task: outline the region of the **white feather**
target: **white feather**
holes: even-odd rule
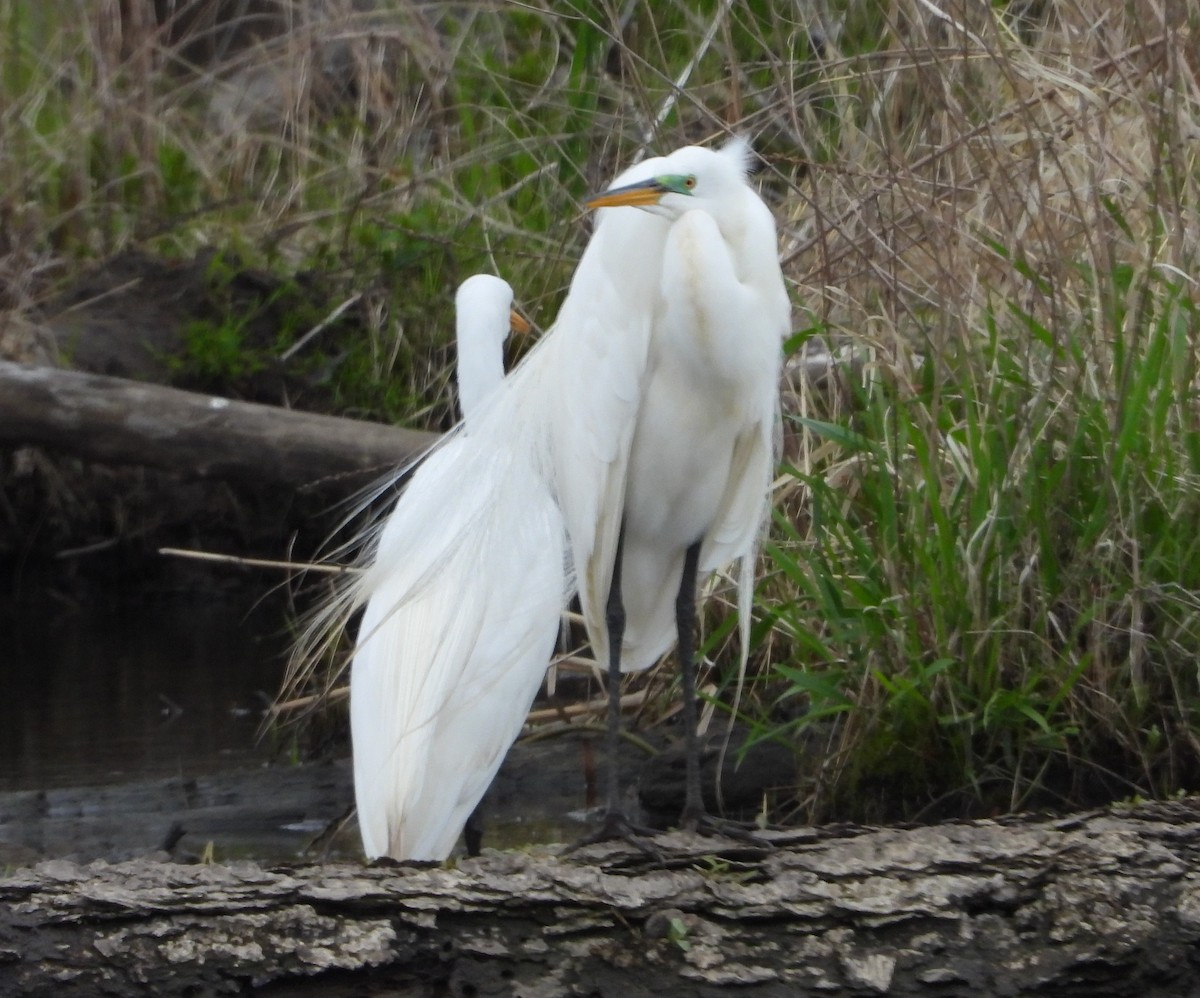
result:
[[[499,296],[478,277],[459,299],[460,392],[469,429],[456,435],[419,467],[379,535],[372,559],[355,586],[354,603],[366,604],[351,671],[351,723],[358,816],[365,854],[403,859],[444,859],[451,851],[465,822],[487,788],[525,718],[553,650],[565,596],[562,519],[542,479],[520,451],[471,430],[476,419],[514,403],[508,385],[487,385],[502,375],[501,345],[508,326],[511,290]]]

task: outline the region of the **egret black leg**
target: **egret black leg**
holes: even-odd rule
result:
[[[472,811],[465,823],[463,831],[464,844],[469,857],[478,857],[481,853],[485,823],[484,816],[484,803],[482,799]]]
[[[698,540],[686,549],[680,587],[676,598],[677,653],[681,668],[686,759],[685,784],[685,800],[680,826],[694,832],[705,814],[700,782],[698,731],[698,714],[696,698],[695,633],[695,617],[698,564],[701,544]]]
[[[698,731],[698,708],[696,692],[695,635],[696,597],[701,542],[697,541],[686,549],[680,585],[676,600],[677,654],[680,662],[685,732],[685,799],[680,825],[684,830],[729,836],[761,847],[770,845],[736,822],[714,817],[706,812],[703,801],[700,770],[700,751]]]
[[[606,822],[612,821],[620,812],[619,802],[620,798],[618,754],[619,746],[621,716],[620,697],[620,659],[626,621],[626,615],[621,590],[621,575],[624,541],[623,527],[618,537],[613,570],[605,611],[605,619],[608,643],[608,705],[606,739],[607,753]]]
[[[624,542],[623,528],[618,537],[613,573],[605,608],[605,620],[608,643],[608,710],[606,734],[607,760],[607,775],[605,813],[601,827],[566,848],[565,852],[569,853],[586,845],[617,838],[624,839],[658,861],[664,857],[644,838],[653,834],[652,830],[640,828],[631,823],[621,808],[618,753],[619,749],[621,717],[620,691],[621,675],[620,664],[626,617],[621,588],[621,571]]]

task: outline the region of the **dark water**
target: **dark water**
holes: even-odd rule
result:
[[[118,858],[155,850],[174,826],[185,830],[180,855],[215,849],[215,857],[284,861],[304,856],[312,840],[345,814],[353,799],[349,758],[298,766],[257,737],[264,711],[280,687],[288,644],[283,605],[207,594],[181,594],[140,600],[102,593],[79,605],[42,595],[0,607],[0,867],[53,856]],[[594,785],[592,753],[586,742],[572,738],[514,749],[484,804],[485,845],[498,847],[571,840],[581,827],[567,815],[593,803],[585,789]],[[320,849],[329,857],[359,858],[357,826],[350,822]]]
[[[265,760],[268,748],[255,742],[262,711],[279,687],[285,649],[284,622],[279,609],[220,597],[183,594],[134,601],[104,594],[84,605],[68,605],[49,597],[32,597],[0,608],[0,791],[44,789],[166,776],[193,776]]]

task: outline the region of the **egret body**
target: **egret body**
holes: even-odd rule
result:
[[[420,465],[385,523],[368,566],[354,586],[354,601],[365,605],[352,665],[350,710],[357,812],[365,855],[424,860],[446,859],[520,729],[552,655],[564,599],[562,519],[540,477],[511,449],[476,450],[472,422],[487,412],[504,379],[502,347],[510,327],[512,291],[503,280],[480,274],[463,283],[456,298],[459,394],[466,428]]]
[[[691,147],[636,165],[589,202],[601,215],[552,332],[567,388],[560,401],[561,421],[553,432],[555,491],[563,511],[590,641],[610,675],[610,755],[614,758],[618,673],[646,668],[678,639],[689,753],[684,824],[694,827],[702,812],[697,759],[693,652],[694,606],[698,580],[735,559],[742,561],[739,600],[744,665],[757,541],[767,515],[778,422],[778,390],[783,340],[790,328],[790,307],[779,264],[774,219],[746,179],[748,146],[738,139],[717,151]],[[610,761],[609,810],[617,811],[616,769]]]

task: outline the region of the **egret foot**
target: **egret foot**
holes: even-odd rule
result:
[[[665,856],[649,841],[657,834],[654,829],[633,824],[621,810],[606,810],[600,825],[595,829],[569,845],[563,850],[562,855],[567,855],[587,846],[614,840],[622,840],[658,862],[665,862]]]
[[[680,821],[681,829],[703,835],[724,837],[767,849],[774,849],[773,844],[755,833],[757,825],[724,818],[701,811],[689,814],[686,810]]]

